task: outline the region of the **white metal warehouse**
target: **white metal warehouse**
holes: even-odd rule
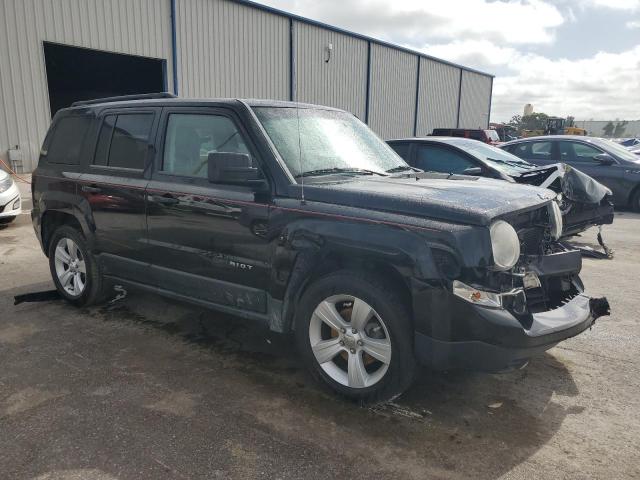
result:
[[[493,79],[490,75],[377,40],[247,1],[233,0],[0,0],[0,158],[8,163],[9,155],[24,172],[35,168],[41,143],[51,119],[52,113],[76,100],[112,95],[167,90],[184,97],[229,97],[295,100],[332,106],[350,111],[366,122],[383,138],[429,134],[434,127],[484,128],[488,125]]]

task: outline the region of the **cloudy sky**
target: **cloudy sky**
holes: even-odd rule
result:
[[[578,119],[640,119],[640,0],[336,0],[259,0],[265,4],[360,33],[382,39],[484,71],[495,75],[492,121],[508,120],[513,114],[521,113],[525,103],[533,103],[535,111],[561,116],[573,115]]]

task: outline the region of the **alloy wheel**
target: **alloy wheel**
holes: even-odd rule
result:
[[[365,300],[349,295],[333,295],[320,303],[313,312],[309,328],[309,339],[313,353],[320,366],[328,376],[338,383],[353,388],[365,388],[376,384],[383,378],[388,369],[391,358],[392,348],[388,329],[380,316]]]
[[[85,290],[87,280],[85,260],[79,247],[72,239],[63,237],[58,241],[55,251],[55,268],[57,277],[62,288],[70,295],[74,297],[80,296]]]

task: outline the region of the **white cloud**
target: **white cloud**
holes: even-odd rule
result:
[[[594,6],[603,7],[612,9],[623,10],[640,10],[640,0],[587,0],[585,3]]]
[[[557,31],[571,22],[573,30],[588,9],[597,18],[640,9],[640,0],[585,0],[579,3],[572,0],[450,0],[442,1],[406,0],[324,0],[265,0],[267,4],[317,20],[419,50],[434,56],[496,74],[493,91],[492,120],[508,120],[512,115],[521,113],[525,103],[532,103],[537,111],[560,116],[572,115],[578,118],[614,118],[639,119],[640,112],[640,42],[635,42],[635,47],[619,46],[617,52],[586,53],[579,59],[548,58],[536,52],[554,52]],[[625,25],[629,28],[640,28],[640,21],[629,19]],[[600,39],[594,38],[589,45],[605,50]],[[580,55],[582,38],[577,40],[573,55]],[[618,29],[622,26],[606,24],[602,27]],[[587,38],[592,34],[585,31]]]
[[[361,33],[402,43],[423,44],[429,39],[453,40],[463,36],[467,38],[486,39],[514,44],[541,44],[553,42],[554,29],[564,23],[564,18],[558,9],[552,4],[539,0],[488,1],[484,0],[454,0],[440,1],[408,0],[391,2],[387,0],[325,0],[320,2],[315,0],[267,0],[262,3]]]
[[[510,65],[515,74],[495,78],[492,118],[498,120],[505,120],[515,113],[521,113],[524,103],[532,103],[535,110],[559,116],[573,115],[578,119],[601,118],[639,119],[640,115],[640,98],[637,93],[640,89],[640,45],[627,51],[618,53],[598,53],[592,57],[573,61],[564,59],[552,60],[536,55],[517,56]]]

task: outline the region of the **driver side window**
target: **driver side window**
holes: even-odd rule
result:
[[[187,114],[173,113],[169,115],[166,133],[162,171],[174,175],[207,178],[208,174],[207,162],[209,153],[216,152],[241,153],[250,153],[239,131],[231,119],[222,115],[200,114]]]
[[[561,141],[559,144],[560,160],[563,162],[592,162],[594,157],[603,152],[593,147],[582,143],[565,141]]]

